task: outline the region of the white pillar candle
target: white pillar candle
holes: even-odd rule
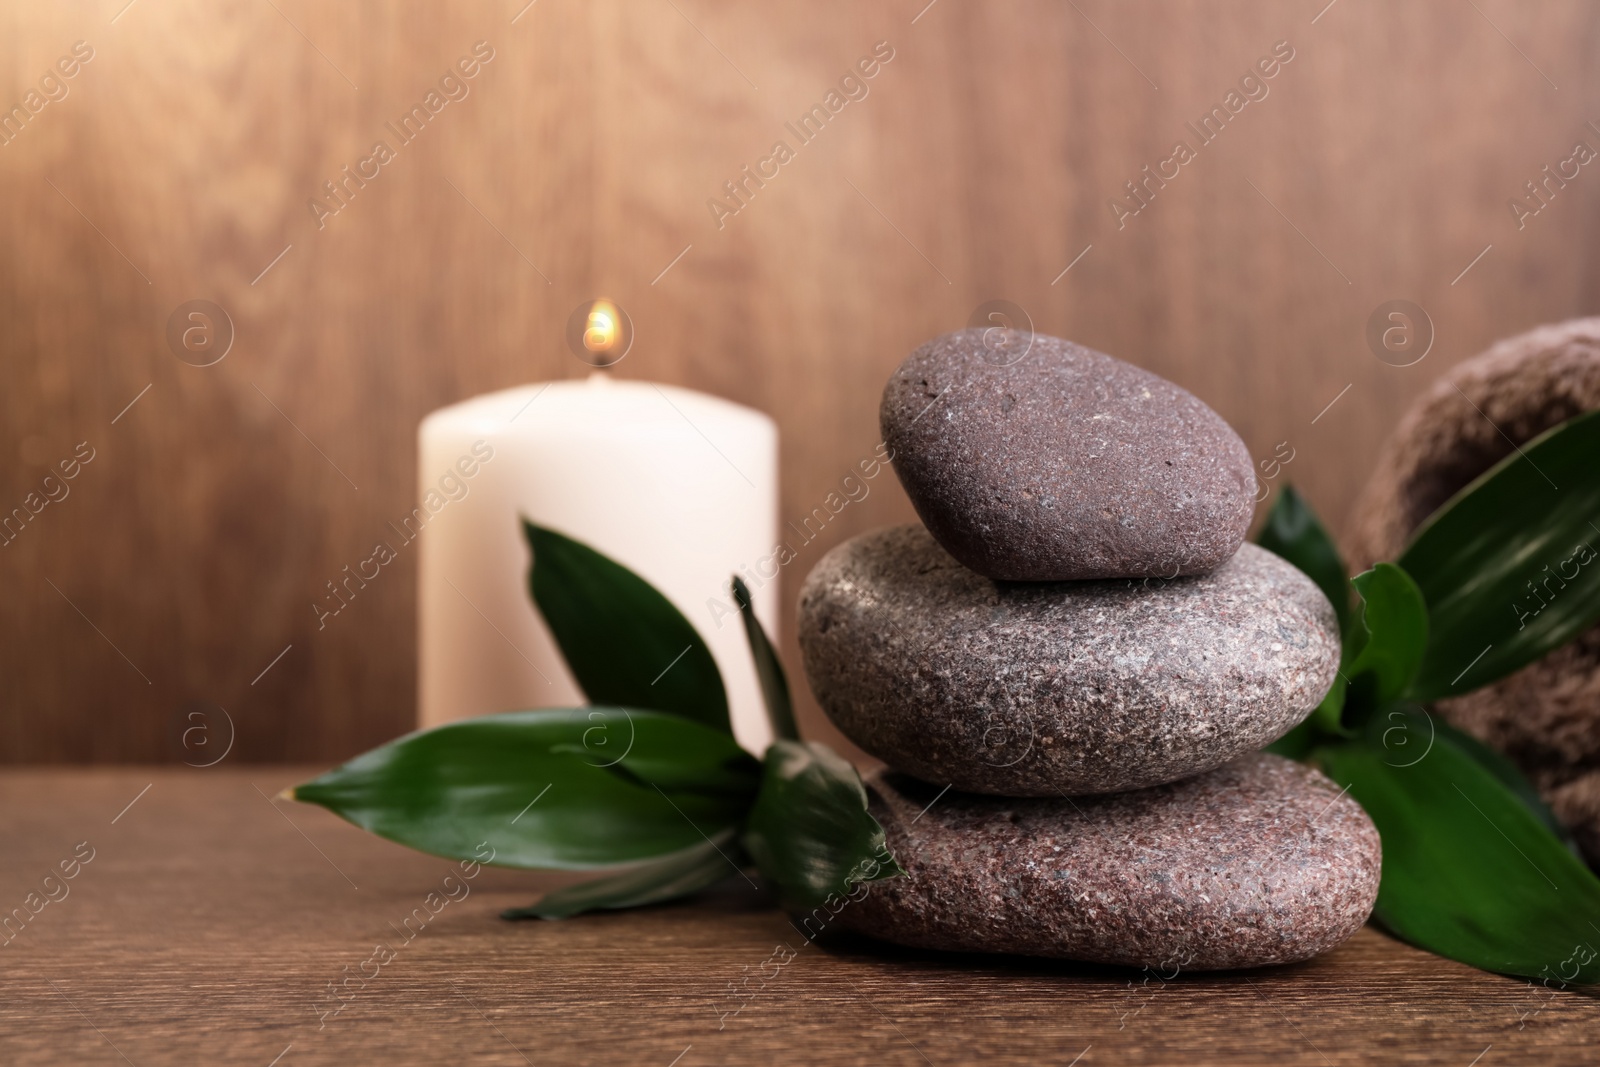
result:
[[[422,727],[515,708],[582,705],[585,701],[529,594],[530,555],[520,522],[522,517],[579,540],[633,570],[665,595],[705,638],[725,683],[735,736],[758,756],[772,738],[758,682],[728,584],[738,569],[770,554],[777,539],[777,431],[771,418],[735,403],[677,387],[616,380],[596,371],[588,379],[523,386],[477,397],[429,414],[419,427],[419,486],[426,526],[419,539],[419,722]],[[777,585],[774,581],[751,589],[757,618],[777,640]]]

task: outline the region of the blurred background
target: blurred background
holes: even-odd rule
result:
[[[342,5],[296,0],[75,0],[0,9],[0,321],[0,512],[22,506],[64,459],[93,457],[0,551],[0,759],[10,763],[178,761],[191,709],[221,705],[236,724],[234,760],[339,761],[413,727],[416,711],[415,562],[409,559],[321,632],[311,604],[387,522],[416,505],[416,423],[430,410],[495,388],[587,374],[563,341],[569,311],[602,294],[627,308],[638,338],[617,376],[685,385],[771,413],[781,428],[781,524],[808,516],[878,444],[878,395],[891,368],[922,340],[963,326],[985,300],[1013,301],[1040,331],[1072,338],[1175,380],[1228,418],[1263,463],[1263,511],[1290,481],[1342,532],[1383,440],[1409,401],[1454,363],[1532,325],[1596,311],[1600,171],[1573,160],[1576,144],[1600,145],[1600,7],[1572,2],[1313,0],[1205,4],[1150,0],[731,3],[708,0],[562,0]],[[913,515],[893,478],[878,478],[782,571],[782,648],[795,681],[794,598],[805,573],[840,540]],[[197,299],[219,305],[232,325],[224,359],[201,367],[168,340],[174,312]],[[409,142],[389,131],[461,58],[480,67]],[[874,54],[880,67],[805,145],[786,130]],[[1368,343],[1368,320],[1394,300],[1409,301],[1404,359]],[[725,189],[783,139],[795,155],[736,202]],[[848,750],[802,691],[802,729]],[[345,179],[382,139],[393,153],[363,185]],[[1532,196],[1547,167],[1579,175]]]

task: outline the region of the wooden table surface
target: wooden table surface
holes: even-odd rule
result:
[[[56,896],[22,925],[13,917],[0,957],[0,1064],[517,1064],[958,1064],[1425,1064],[1594,1063],[1600,1006],[1588,998],[1474,971],[1408,948],[1372,928],[1312,963],[1245,974],[1154,976],[1096,967],[906,952],[864,941],[811,944],[743,883],[688,903],[552,923],[504,923],[499,910],[531,901],[548,878],[488,869],[469,882],[445,881],[455,865],[390,845],[311,807],[268,798],[309,774],[297,768],[261,766],[226,769],[25,770],[0,775],[0,913]],[[92,852],[70,881],[44,880],[60,863]]]

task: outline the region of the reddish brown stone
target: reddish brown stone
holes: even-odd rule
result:
[[[998,952],[1177,970],[1212,970],[1281,964],[1314,957],[1350,937],[1366,920],[1376,899],[1381,865],[1380,836],[1362,808],[1314,769],[1274,756],[1255,753],[1198,777],[1138,792],[1091,798],[1010,799],[949,792],[882,771],[867,778],[870,811],[885,828],[888,847],[906,874],[864,886],[835,919],[842,927],[907,946],[944,950]]]
[[[1454,494],[1521,445],[1565,420],[1600,407],[1600,317],[1545,326],[1498,343],[1486,352],[1451,369],[1409,409],[1381,452],[1378,466],[1357,507],[1351,556],[1358,569],[1399,555],[1418,526]],[[1438,704],[1447,719],[1504,751],[1529,775],[1556,812],[1573,830],[1591,864],[1600,865],[1600,627],[1540,661],[1484,689]]]

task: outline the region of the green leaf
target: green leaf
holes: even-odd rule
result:
[[[1344,671],[1353,687],[1365,673],[1372,675],[1371,695],[1376,706],[1381,707],[1399,698],[1406,692],[1422,660],[1428,638],[1429,622],[1427,607],[1420,591],[1405,571],[1391,563],[1378,563],[1375,568],[1355,577],[1352,582],[1363,602],[1362,622],[1367,635],[1366,641]]]
[[[760,785],[760,764],[740,749],[730,735],[674,715],[649,710],[578,708],[510,712],[467,720],[408,735],[362,755],[293,791],[294,799],[318,804],[371,832],[428,853],[513,867],[592,869],[653,859],[689,848],[741,824]],[[686,782],[716,782],[715,790],[684,786]],[[731,788],[743,775],[744,789]]]
[[[1570,850],[1582,858],[1581,850],[1568,829],[1556,816],[1533,786],[1512,761],[1500,752],[1467,733],[1457,729],[1441,719],[1433,719],[1433,725],[1439,734],[1447,738],[1459,749],[1474,760],[1504,786],[1548,829]]]
[[[700,761],[686,762],[673,751],[642,751],[635,745],[631,751],[622,750],[630,739],[626,731],[617,731],[619,746],[606,736],[613,731],[592,728],[585,732],[585,744],[564,743],[551,746],[552,753],[582,756],[589,765],[597,766],[643,789],[660,788],[666,792],[683,791],[748,799],[752,792],[752,769],[760,765],[741,748],[719,766]]]
[[[1256,539],[1257,544],[1283,558],[1307,574],[1325,594],[1334,607],[1342,633],[1347,632],[1350,624],[1350,603],[1348,570],[1333,540],[1317,516],[1292,485],[1285,484]]]
[[[1420,948],[1490,971],[1562,982],[1595,982],[1600,975],[1600,881],[1499,778],[1459,745],[1459,737],[1416,711],[1394,710],[1374,719],[1361,739],[1320,747],[1312,757],[1365,808],[1381,833],[1384,867],[1374,916],[1397,935]]]
[[[1411,693],[1421,701],[1461,694],[1499,679],[1559,648],[1600,619],[1600,568],[1594,543],[1600,540],[1600,412],[1590,412],[1550,430],[1502,461],[1453,497],[1424,524],[1398,561],[1420,587],[1429,609],[1432,636]]]
[[[548,894],[532,906],[506,910],[501,914],[504,919],[561,919],[592,910],[629,908],[662,902],[695,893],[739,872],[739,862],[744,856],[736,841],[736,832],[730,829],[698,845],[615,875],[578,884]]]
[[[884,831],[867,810],[866,791],[854,767],[820,743],[779,740],[767,749],[761,788],[749,818],[744,844],[765,877],[777,886],[785,906],[807,911],[824,903],[830,895],[846,896],[855,884],[890,877],[903,873],[887,850]]]
[[[728,704],[722,680],[709,648],[694,627],[660,592],[630,570],[580,542],[523,519],[524,533],[534,555],[529,581],[531,594],[579,685],[591,703],[669,712],[729,732]]]
[[[742,580],[736,576],[732,580],[732,590],[740,611],[774,736],[779,739],[798,740],[799,736],[793,714],[791,697],[784,670],[777,654],[755,614],[749,592]]]

